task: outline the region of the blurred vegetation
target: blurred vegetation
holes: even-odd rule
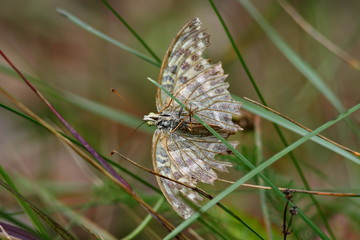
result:
[[[158,67],[82,29],[57,12],[56,8],[63,9],[110,37],[152,58],[146,49],[100,0],[51,1],[39,0],[31,2],[12,0],[1,4],[0,12],[1,48],[21,71],[35,78],[34,83],[63,116],[97,151],[107,156],[120,144],[120,152],[145,167],[152,169],[151,150],[152,131],[146,125],[134,130],[147,112],[154,112],[156,87],[145,78],[157,79]],[[311,70],[303,68],[287,50],[280,47],[267,28],[263,29],[244,1],[214,1],[263,96],[270,107],[313,130],[338,116],[341,111],[360,103],[359,69],[347,63],[303,30],[286,12],[277,1],[258,1],[250,1],[282,39]],[[27,119],[2,108],[0,112],[0,140],[1,164],[22,194],[72,232],[78,239],[92,239],[90,232],[97,234],[96,226],[108,234],[104,239],[121,239],[134,230],[148,214],[135,201],[93,169],[51,134]],[[141,0],[137,1],[108,1],[111,5],[141,37],[160,59],[180,28],[191,18],[199,16],[211,37],[211,45],[204,54],[214,62],[221,61],[225,72],[229,74],[230,92],[235,95],[260,101],[221,24],[208,1]],[[299,14],[314,28],[356,59],[360,59],[359,1],[289,1]],[[293,153],[311,189],[341,192],[359,192],[360,164],[310,141],[295,149]],[[312,200],[306,195],[296,194],[292,200],[331,239],[359,239],[360,210],[360,198],[316,197],[322,211],[318,212]],[[230,209],[265,239],[271,238],[265,224],[270,220],[273,239],[280,239],[284,206],[274,194],[251,189],[239,188],[221,202]],[[205,239],[259,239],[245,228],[218,208],[214,207],[190,227]],[[260,120],[261,156],[258,160],[259,147],[253,130],[242,132],[233,137],[242,143],[238,150],[255,165],[281,151],[284,146],[270,121]],[[64,129],[47,107],[16,76],[7,71],[8,65],[2,60],[0,85],[53,126]],[[305,189],[304,184],[290,157],[286,155],[262,172],[275,186]],[[355,112],[345,121],[341,121],[320,134],[349,148],[359,152],[359,113]],[[1,220],[20,226],[15,219],[31,227],[30,222],[12,195],[1,188],[0,202]],[[120,172],[142,198],[154,207],[162,195],[126,174]],[[318,239],[317,235],[296,215],[288,239]],[[158,239],[167,235],[166,229],[152,219],[133,239]],[[121,166],[157,188],[155,177],[115,157],[111,157]],[[250,170],[237,159],[233,157],[229,160],[237,164],[228,174],[220,174],[220,178],[236,181]],[[183,222],[166,202],[159,207],[160,213],[175,225]],[[229,185],[220,182],[212,186],[201,186],[213,196]],[[298,134],[282,128],[288,142],[292,143],[300,138]],[[17,109],[7,98],[0,96],[0,103]],[[312,70],[323,85],[318,86],[310,79]],[[111,93],[111,88],[116,88],[122,99]],[[104,110],[100,106],[107,106],[119,113]],[[264,218],[264,204],[269,215],[269,219]],[[93,227],[86,231],[80,224]],[[256,177],[251,183],[262,183]],[[92,105],[87,99],[100,104]]]

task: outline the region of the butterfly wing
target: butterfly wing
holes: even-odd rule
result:
[[[152,156],[153,160],[154,170],[160,174],[169,178],[177,180],[181,182],[189,184],[190,186],[194,186],[180,172],[178,168],[173,164],[168,150],[167,149],[167,143],[169,136],[164,132],[160,130],[156,130],[153,137]],[[174,182],[157,176],[156,178],[160,187],[160,188],[167,200],[178,214],[185,219],[191,216],[194,211],[184,200],[181,195],[186,196],[194,202],[201,201],[202,197],[192,190]]]
[[[228,148],[220,141],[215,137],[210,135],[206,137],[189,136],[185,136],[177,134],[172,134],[157,129],[153,138],[153,163],[155,171],[169,178],[186,184],[192,187],[196,187],[199,182],[203,182],[211,185],[218,177],[213,169],[221,171],[227,171],[225,168],[231,166],[231,163],[217,161],[214,159],[215,155],[220,155],[228,154]],[[186,219],[193,214],[194,210],[187,202],[190,201],[196,205],[203,199],[198,193],[191,189],[169,180],[157,176],[158,183],[163,193],[168,201],[179,215]],[[230,142],[235,147],[238,142]]]
[[[221,63],[211,64],[209,60],[202,57],[202,53],[210,43],[208,34],[200,29],[201,23],[198,18],[194,18],[185,25],[179,32],[171,44],[165,56],[161,69],[158,81],[171,93],[183,103],[184,103],[188,110],[191,110],[209,124],[213,126],[217,126],[225,131],[234,133],[241,128],[232,122],[233,115],[240,115],[240,103],[233,100],[227,89],[229,84],[225,82],[227,75],[224,74]],[[175,102],[164,92],[158,89],[156,101],[158,112],[179,112],[180,106]]]
[[[177,85],[181,84],[181,80],[179,78],[179,73],[188,67],[191,61],[196,61],[195,57],[200,59],[203,51],[209,44],[209,36],[206,32],[200,31],[201,22],[198,18],[194,18],[187,23],[178,33],[170,45],[166,53],[161,67],[159,76],[158,81],[161,85],[171,93],[175,90]],[[168,104],[170,100],[167,94],[162,91],[158,88],[156,99],[156,105],[159,112]]]

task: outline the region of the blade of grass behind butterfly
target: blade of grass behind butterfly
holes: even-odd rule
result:
[[[266,20],[258,11],[250,1],[246,0],[238,0],[248,12],[258,23],[269,37],[274,44],[280,51],[299,72],[303,74],[310,83],[331,103],[338,112],[343,112],[345,109],[338,97],[334,93],[324,82],[321,78],[311,67],[311,66],[301,59],[290,47],[276,32]],[[345,119],[345,121],[354,131],[358,138],[360,138],[360,131],[359,127],[354,124],[350,119]]]
[[[106,7],[120,20],[123,24],[134,36],[141,44],[159,64],[161,64],[161,60],[160,59],[152,50],[146,43],[132,27],[126,22],[124,18],[122,18],[118,12],[111,6],[107,0],[101,0]]]
[[[219,197],[220,194],[208,203],[202,207],[202,211],[205,211],[215,204],[242,184],[244,183],[243,180],[246,176],[246,181],[248,180],[257,174],[273,189],[275,193],[285,201],[286,200],[282,192],[268,179],[262,174],[260,172],[274,163],[286,154],[310,139],[312,137],[348,116],[359,109],[360,109],[360,103],[347,111],[341,114],[335,119],[328,122],[324,124],[312,132],[306,135],[284,149],[257,167],[256,167],[242,155],[230,144],[219,134],[195,114],[192,116],[222,142],[240,159],[252,170],[242,178],[229,187],[229,191],[223,194]],[[328,239],[326,235],[309,219],[299,210],[299,214],[303,219],[318,235],[324,239]],[[150,81],[164,92],[175,101],[186,111],[186,106],[168,91],[160,84],[150,78],[147,79]],[[185,227],[201,215],[195,214],[192,216],[182,223],[188,222]]]
[[[158,67],[160,67],[161,63],[156,60],[145,55],[135,50],[116,40],[95,29],[81,20],[76,17],[63,9],[57,7],[56,11],[60,14],[68,19],[73,23],[85,30],[91,33],[120,48],[135,55],[144,60]]]
[[[260,116],[256,116],[254,120],[254,126],[255,132],[254,145],[256,146],[255,151],[255,165],[258,165],[264,161],[264,158],[262,148],[262,131],[260,121],[261,121]],[[263,189],[259,189],[261,209],[264,223],[267,234],[267,239],[272,240],[273,236],[271,226],[271,222],[269,210],[267,202],[267,198],[266,191]],[[259,185],[263,185],[264,181],[256,175],[255,182],[255,183]],[[266,173],[264,169],[264,171],[264,176]]]
[[[285,119],[280,116],[265,109],[245,99],[232,95],[235,100],[242,102],[242,107],[246,110],[262,117],[263,118],[275,123],[302,136],[307,135],[308,131]],[[311,140],[342,156],[354,162],[355,163],[360,165],[360,159],[353,154],[336,145],[321,138],[314,135]]]
[[[33,225],[37,229],[37,233],[41,235],[42,238],[46,239],[50,239],[50,237],[47,232],[42,223],[38,217],[27,203],[20,198],[17,198],[18,201],[21,207],[24,211],[31,221]],[[4,180],[14,191],[19,192],[15,184],[2,166],[0,164],[0,174]]]

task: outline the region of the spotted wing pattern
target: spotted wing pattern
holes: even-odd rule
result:
[[[182,122],[182,127],[176,129],[158,128],[154,134],[152,152],[154,169],[159,173],[170,178],[194,187],[200,182],[211,184],[218,178],[215,170],[226,172],[226,168],[232,165],[229,163],[215,160],[215,155],[224,155],[230,153],[229,149],[219,140],[200,124],[190,117],[194,113],[215,129],[225,138],[241,128],[232,122],[233,115],[240,115],[240,103],[233,100],[228,91],[229,84],[225,82],[226,76],[222,68],[221,63],[211,64],[209,60],[203,58],[202,53],[209,44],[209,35],[200,29],[201,23],[199,19],[195,18],[188,22],[180,31],[168,49],[163,62],[158,80],[165,88],[182,102],[190,113],[181,110],[181,107],[166,94],[159,89],[157,93],[156,103],[159,114],[165,116],[177,116]],[[190,217],[194,210],[188,202],[190,201],[197,205],[203,199],[200,195],[191,189],[166,179],[156,177],[164,195],[179,215],[185,218]],[[235,147],[238,142],[229,142]]]
[[[196,187],[198,182],[203,182],[211,185],[218,177],[213,169],[226,172],[226,167],[230,167],[232,163],[223,162],[215,160],[214,157],[219,154],[223,155],[229,153],[226,146],[214,136],[200,137],[190,137],[179,134],[173,134],[157,129],[153,138],[153,159],[154,169],[162,175],[175,180],[186,184],[192,187]],[[160,177],[156,177],[159,185],[167,200],[179,215],[186,219],[192,215],[194,211],[184,198],[185,197],[196,205],[204,199],[199,194],[191,189],[169,180]],[[234,141],[231,143],[235,148],[238,143]]]

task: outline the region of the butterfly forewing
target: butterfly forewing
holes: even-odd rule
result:
[[[232,117],[240,115],[240,103],[233,100],[228,91],[229,84],[225,82],[226,76],[222,68],[221,63],[211,64],[209,60],[203,58],[202,53],[209,44],[209,36],[205,31],[200,29],[202,23],[197,17],[188,22],[180,31],[171,44],[165,55],[160,72],[158,82],[186,106],[186,112],[164,92],[158,89],[156,100],[156,105],[159,113],[145,116],[143,120],[150,121],[158,127],[153,138],[152,154],[154,168],[159,174],[194,187],[200,182],[211,184],[219,178],[214,170],[225,171],[232,164],[215,160],[215,155],[222,155],[230,153],[229,149],[218,139],[199,123],[192,118],[193,113],[198,116],[225,138],[237,131],[240,127],[232,122]],[[185,197],[197,205],[203,198],[196,192],[191,189],[167,179],[156,177],[161,189],[169,202],[180,216],[187,219],[194,211],[184,198]],[[229,142],[235,147],[238,142]]]
[[[168,91],[172,93],[187,80],[183,77],[184,71],[188,71],[195,61],[203,61],[202,53],[209,44],[209,35],[202,31],[200,31],[201,22],[198,18],[194,18],[185,25],[179,32],[169,47],[165,55],[161,68],[158,80]],[[156,104],[159,112],[168,104],[169,98],[167,94],[158,89],[156,100]]]

